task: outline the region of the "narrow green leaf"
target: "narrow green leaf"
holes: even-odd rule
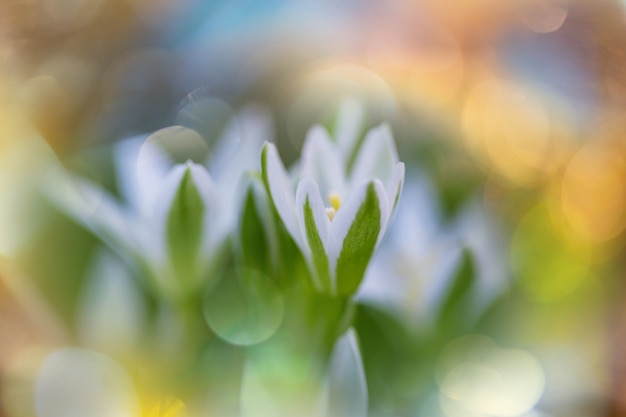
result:
[[[178,278],[186,282],[193,281],[198,257],[198,250],[202,239],[204,216],[204,204],[193,180],[190,168],[187,168],[182,178],[175,196],[170,207],[167,224],[167,230],[168,246],[174,270]]]
[[[356,291],[364,275],[370,259],[373,254],[381,227],[381,212],[378,197],[372,182],[367,189],[365,198],[354,219],[343,242],[341,251],[337,262],[336,275],[338,295],[350,295]]]
[[[256,270],[261,271],[267,274],[271,273],[271,256],[268,238],[263,224],[263,220],[259,214],[253,188],[250,187],[246,196],[242,213],[240,229],[240,246],[242,257],[244,267]]]
[[[462,256],[462,260],[445,298],[441,304],[439,316],[440,324],[447,328],[453,325],[462,325],[462,321],[466,319],[464,312],[468,302],[468,296],[475,282],[475,269],[472,257],[468,251],[464,250]]]
[[[329,264],[328,258],[324,247],[318,232],[315,222],[311,205],[307,195],[304,208],[304,220],[307,238],[312,254],[313,265],[316,272],[316,275],[323,290],[327,292],[331,292],[331,282]]]

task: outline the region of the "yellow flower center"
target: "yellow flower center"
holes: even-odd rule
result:
[[[169,397],[159,401],[151,408],[146,417],[182,417],[185,409],[185,405],[180,399],[173,397]]]
[[[341,199],[338,193],[334,192],[330,192],[327,197],[327,199],[331,206],[326,208],[326,213],[330,220],[332,221],[336,213],[339,209],[341,205]]]

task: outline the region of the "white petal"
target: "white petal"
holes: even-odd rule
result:
[[[128,374],[112,360],[98,353],[77,349],[66,349],[55,352],[46,358],[39,373],[35,390],[37,417],[136,417],[139,413],[139,405],[134,386]]]
[[[263,150],[265,167],[263,169],[266,180],[268,182],[270,194],[275,207],[286,228],[296,243],[302,249],[304,248],[302,239],[299,230],[295,209],[295,197],[293,187],[291,181],[279,156],[275,145],[270,143],[266,143]]]
[[[93,263],[79,309],[78,322],[78,332],[84,343],[93,347],[118,353],[126,353],[137,346],[140,340],[145,314],[143,302],[140,292],[130,272],[120,259],[102,250],[97,254]]]
[[[378,237],[378,243],[379,243],[389,215],[389,211],[388,200],[384,189],[380,181],[376,180],[370,182],[364,182],[354,190],[347,200],[337,212],[331,224],[331,233],[329,249],[329,261],[331,265],[331,270],[334,270],[335,265],[342,248],[344,240],[355,219],[357,213],[365,199],[368,187],[372,182],[378,199],[380,207],[381,223],[381,231]]]
[[[402,189],[404,183],[405,175],[405,166],[403,162],[398,162],[394,167],[391,180],[389,189],[385,189],[389,198],[389,207],[394,208],[396,204]]]
[[[179,187],[181,181],[187,168],[187,164],[180,164],[173,167],[168,174],[161,186],[161,190],[151,211],[143,227],[143,240],[142,244],[144,252],[156,268],[160,269],[166,265],[167,253],[167,225],[170,209]]]
[[[420,275],[423,276],[423,292],[420,299],[422,304],[427,307],[427,311],[433,317],[435,312],[440,311],[441,305],[444,300],[445,295],[450,291],[459,270],[463,257],[462,247],[455,240],[443,240],[434,242],[428,254],[428,258],[423,260],[421,266],[422,271]]]
[[[329,394],[329,409],[327,415],[335,417],[366,417],[368,409],[368,399],[367,386],[355,331],[351,328],[336,344],[330,361],[328,382]]]
[[[264,109],[251,105],[241,110],[231,121],[217,143],[215,151],[211,153],[208,166],[217,187],[221,202],[220,222],[224,224],[226,229],[232,229],[235,225],[240,207],[246,190],[241,183],[247,172],[259,170],[259,157],[264,142],[270,139],[272,135],[272,128],[270,116]]]
[[[346,175],[344,163],[339,148],[332,142],[325,129],[320,126],[315,126],[309,130],[302,151],[302,177],[311,177],[318,185],[321,193],[323,197],[327,197],[331,192],[335,192],[342,196],[345,194],[345,177]]]
[[[123,256],[128,255],[127,251],[137,251],[137,243],[135,239],[136,231],[131,222],[132,215],[126,212],[108,192],[87,180],[69,174],[61,170],[51,170],[46,180],[43,192],[54,205],[93,232],[113,249],[119,252]]]
[[[504,291],[508,284],[509,276],[507,265],[502,260],[507,258],[502,253],[505,246],[502,242],[502,237],[498,235],[493,219],[488,216],[488,212],[479,201],[473,201],[465,207],[454,226],[454,230],[460,243],[469,249],[474,258],[477,276],[475,296],[479,305],[477,309],[488,306],[492,300]]]
[[[324,204],[321,197],[319,189],[316,183],[309,178],[304,178],[298,185],[296,196],[296,208],[300,231],[303,237],[307,235],[304,222],[304,212],[303,210],[307,197],[310,202],[315,222],[320,238],[325,246],[328,245],[330,224],[330,220],[326,213]]]
[[[405,171],[405,167],[403,162],[398,162],[394,168],[392,176],[389,187],[385,190],[388,200],[388,204],[389,212],[388,216],[384,217],[385,221],[384,227],[382,228],[379,240],[380,241],[386,232],[386,230],[390,223],[392,214],[396,204],[398,201],[404,183]]]
[[[376,178],[381,180],[387,190],[389,195],[394,194],[391,192],[394,172],[398,159],[397,153],[392,135],[388,125],[384,124],[369,131],[360,149],[352,172],[350,177],[352,185]]]
[[[223,199],[216,186],[211,176],[205,167],[201,165],[192,163],[185,164],[191,171],[191,178],[202,199],[205,209],[202,243],[202,252],[206,262],[210,261],[211,255],[215,253],[215,248],[222,243],[232,228],[232,224],[223,222],[223,210],[225,209],[222,205]]]
[[[178,125],[156,131],[144,141],[138,151],[134,165],[135,190],[138,210],[144,215],[150,212],[158,197],[163,183],[174,163],[166,152],[163,147],[163,142],[168,138],[173,141],[177,140],[179,136],[188,132]]]
[[[394,308],[403,307],[403,303],[406,292],[407,281],[400,278],[395,270],[397,266],[393,262],[397,260],[393,255],[387,245],[383,245],[380,250],[372,259],[371,263],[354,299],[359,302],[380,305],[393,311]]]
[[[313,264],[313,253],[307,238],[307,233],[305,223],[304,210],[307,199],[311,207],[313,217],[318,234],[322,243],[325,254],[328,254],[330,244],[329,241],[330,221],[326,213],[317,184],[309,178],[304,178],[298,185],[296,196],[296,209],[299,227],[303,243],[306,249],[305,256],[310,265],[309,265],[314,272],[316,267]],[[319,288],[321,288],[321,283],[317,282]]]
[[[426,176],[412,176],[410,182],[406,183],[396,209],[396,219],[390,233],[390,241],[397,251],[405,250],[416,253],[425,254],[429,251],[433,242],[440,238],[442,231],[442,222],[440,208],[438,202],[438,196]]]
[[[230,174],[235,170],[242,172],[246,170],[259,170],[259,154],[264,142],[272,140],[273,132],[271,118],[268,112],[260,106],[250,105],[245,107],[236,114],[225,129],[218,142],[215,149],[210,155],[207,165],[210,171],[217,182],[228,179]]]
[[[164,152],[155,145],[147,142],[148,135],[140,135],[116,143],[113,149],[113,155],[118,185],[122,196],[127,203],[137,211],[143,213],[158,192],[159,186],[169,171],[172,163]]]
[[[338,116],[338,120],[335,134],[335,138],[342,152],[344,160],[349,160],[358,143],[360,131],[364,121],[365,113],[365,109],[362,103],[353,99],[345,99],[341,102]]]

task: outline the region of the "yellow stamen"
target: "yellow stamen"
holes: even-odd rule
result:
[[[341,199],[338,193],[334,192],[332,192],[328,194],[328,200],[331,206],[334,210],[335,212],[338,211],[341,205]]]
[[[327,215],[330,221],[332,221],[335,215],[336,211],[333,207],[330,207],[325,209]]]

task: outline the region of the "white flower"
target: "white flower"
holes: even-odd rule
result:
[[[36,416],[41,417],[140,417],[145,415],[164,417],[182,417],[185,413],[185,406],[181,400],[171,397],[148,403],[139,396],[134,381],[126,370],[107,356],[88,350],[67,348],[58,350],[49,355],[43,362],[36,381],[35,396]]]
[[[468,249],[474,262],[475,281],[469,293],[468,306],[470,310],[464,319],[472,320],[478,318],[490,304],[505,289],[507,278],[506,267],[501,263],[502,256],[500,242],[484,208],[472,201],[463,208],[457,218],[449,224],[445,223],[437,203],[437,196],[425,176],[413,176],[403,190],[403,200],[399,203],[396,220],[382,249],[375,259],[357,295],[357,299],[391,309],[422,329],[427,329],[434,321],[448,293],[454,284],[454,279],[461,265],[463,249]]]
[[[146,138],[140,137],[121,142],[114,148],[117,178],[125,203],[121,204],[110,194],[87,180],[69,176],[62,172],[48,194],[55,203],[96,234],[121,256],[135,260],[149,269],[157,287],[165,294],[183,295],[198,288],[214,265],[229,234],[235,226],[242,193],[238,185],[247,171],[257,168],[260,149],[263,142],[268,139],[267,118],[255,108],[246,108],[235,117],[225,131],[205,166],[190,162],[175,165],[160,145],[166,142],[174,146],[206,146],[203,139],[193,130],[178,126],[163,129]]]
[[[131,275],[131,272],[121,260],[105,249],[99,249],[95,254],[80,297],[77,310],[77,333],[82,343],[99,350],[124,355],[139,347],[143,334],[142,330],[146,323],[146,306],[136,282]]]
[[[333,142],[323,128],[316,126],[309,131],[303,149],[300,171],[301,177],[295,188],[282,162],[274,145],[267,143],[262,152],[262,168],[263,176],[275,207],[285,227],[304,255],[311,270],[316,288],[321,291],[337,295],[348,295],[355,292],[364,274],[370,259],[383,235],[400,192],[404,177],[404,164],[399,161],[389,126],[383,125],[369,131],[354,161],[353,168],[349,171],[346,153],[341,151],[340,144]]]

